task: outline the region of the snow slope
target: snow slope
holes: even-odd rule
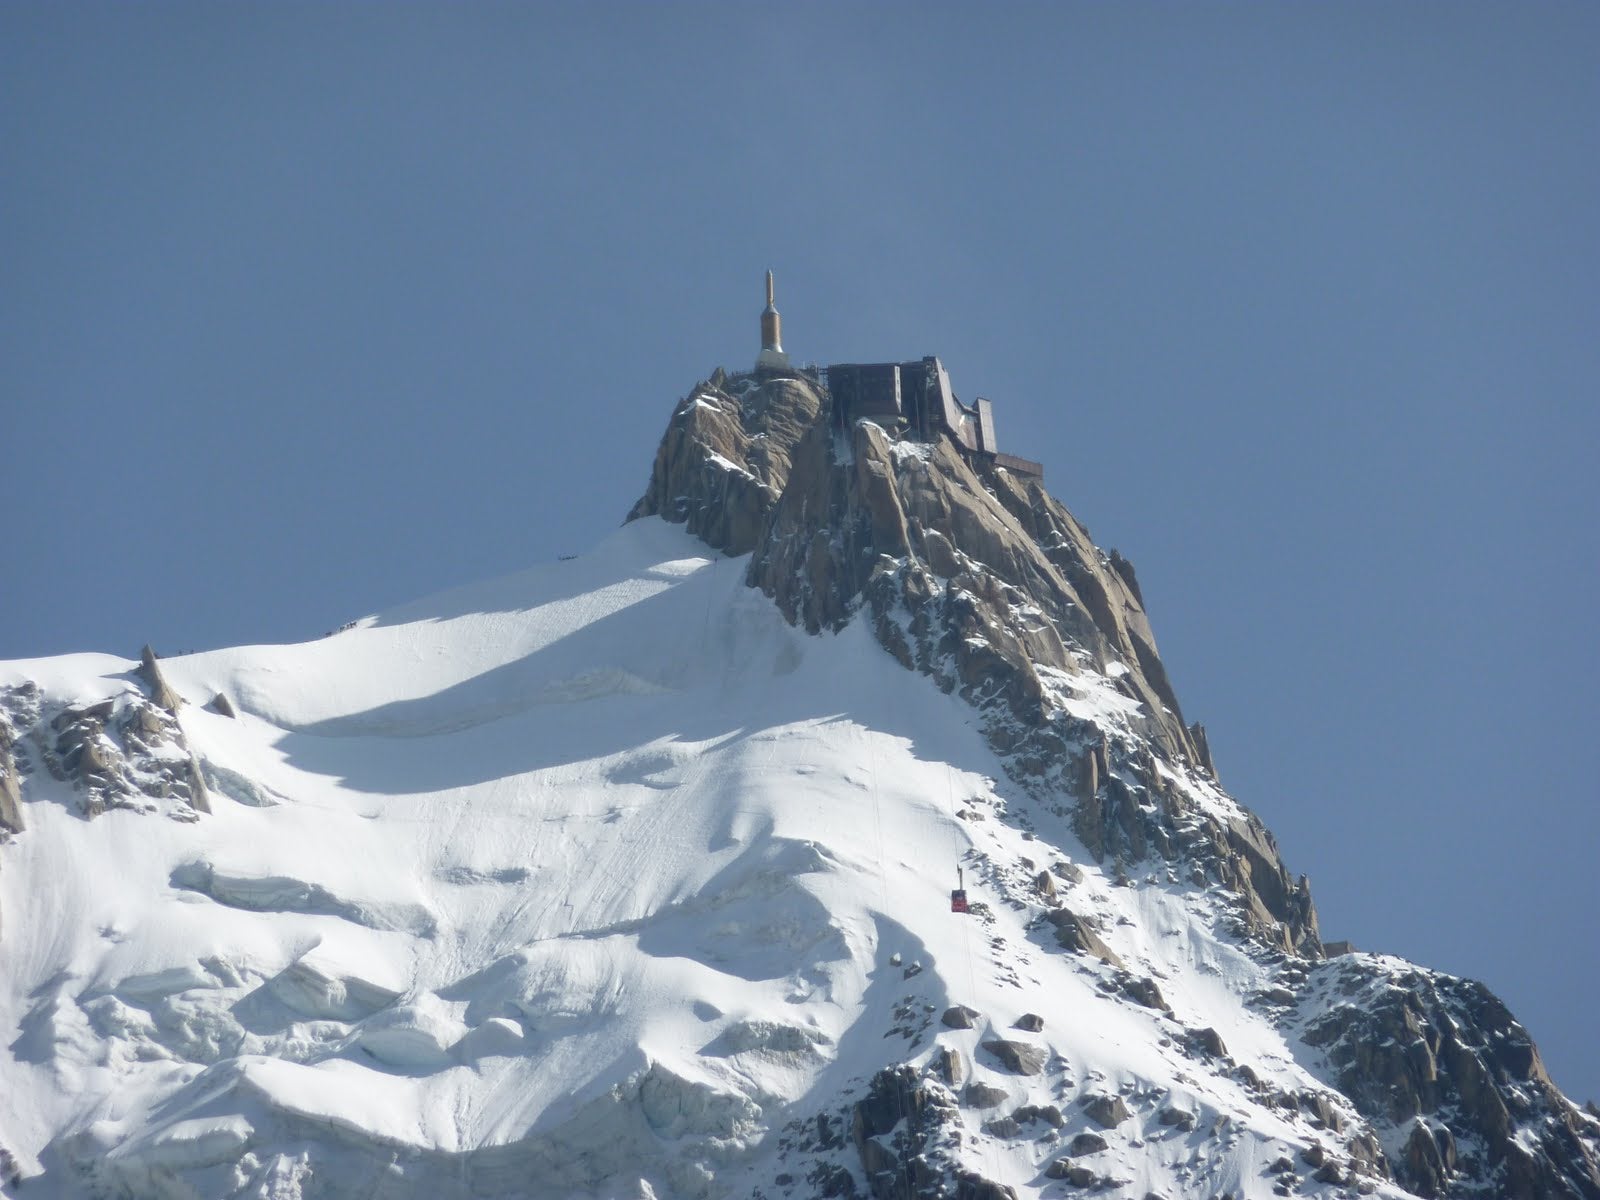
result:
[[[212,786],[212,814],[187,822],[122,809],[80,818],[65,784],[34,771],[24,784],[26,830],[0,849],[0,1144],[17,1158],[27,1196],[797,1196],[867,1182],[849,1138],[814,1136],[818,1115],[844,1118],[880,1067],[961,1051],[960,1131],[951,1160],[1029,1196],[1075,1192],[1044,1172],[1086,1131],[1108,1143],[1077,1158],[1129,1196],[1273,1195],[1269,1165],[1324,1137],[1300,1115],[1262,1103],[1263,1090],[1320,1092],[1350,1122],[1354,1114],[1311,1073],[1315,1057],[1263,1007],[1278,968],[1229,933],[1215,896],[1162,865],[1120,887],[1073,840],[1066,817],[1013,791],[963,703],[894,663],[859,621],[837,635],[805,636],[743,582],[744,561],[717,558],[679,528],[653,518],[630,523],[588,555],[401,608],[314,643],[237,648],[162,661],[165,677],[186,699],[179,721]],[[138,691],[130,661],[87,655],[0,664],[0,687],[33,679],[51,707]],[[1111,964],[1056,948],[1037,874],[1058,886],[1135,978],[1154,982],[1170,1012],[1133,1000]],[[1210,1029],[1257,1082],[1197,1065],[1193,1038]],[[1043,1048],[1039,1074],[1013,1072],[982,1043],[1000,1037]],[[1131,1117],[1105,1129],[1081,1104],[1119,1095]],[[948,911],[959,862],[978,911],[965,918]],[[973,1029],[948,1029],[940,1015],[958,1003],[978,1013]],[[1085,714],[1117,717],[1076,680]],[[218,692],[232,699],[236,720],[203,708]],[[1012,1028],[1027,1013],[1043,1017],[1041,1031]]]

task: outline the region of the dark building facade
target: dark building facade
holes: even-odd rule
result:
[[[1042,465],[999,452],[990,401],[981,397],[970,407],[958,400],[951,387],[948,373],[937,357],[929,356],[916,361],[862,364],[832,364],[825,369],[828,389],[834,399],[833,417],[842,429],[858,418],[867,418],[902,429],[908,437],[928,442],[947,432],[965,452],[987,458],[1015,472],[1042,477]]]

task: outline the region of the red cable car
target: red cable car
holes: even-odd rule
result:
[[[958,888],[951,891],[951,912],[956,913],[969,913],[969,907],[966,892],[964,888],[964,872],[958,864]]]

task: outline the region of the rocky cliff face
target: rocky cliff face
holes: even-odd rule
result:
[[[629,515],[683,521],[709,544],[731,555],[751,554],[747,581],[770,596],[790,621],[812,632],[838,629],[864,608],[879,641],[898,661],[972,703],[1014,779],[1038,798],[1070,806],[1075,832],[1098,859],[1133,863],[1154,855],[1207,874],[1238,899],[1240,919],[1277,947],[1317,951],[1316,915],[1304,880],[1291,879],[1268,830],[1220,792],[1202,728],[1184,725],[1178,700],[1162,665],[1131,563],[1094,545],[1086,529],[1034,479],[967,458],[948,438],[931,444],[900,440],[870,421],[838,429],[825,390],[807,378],[729,380],[718,373],[677,407],[661,445],[647,491]]]
[[[1374,1125],[1386,1131],[1385,1149],[1396,1178],[1420,1197],[1481,1195],[1532,1200],[1537,1197],[1594,1196],[1600,1188],[1593,1148],[1595,1121],[1572,1106],[1552,1083],[1526,1030],[1484,985],[1369,956],[1341,956],[1315,967],[1303,992],[1303,1007],[1288,1018],[1308,1046],[1321,1053],[1327,1075]]]
[[[112,698],[80,705],[45,705],[32,683],[0,690],[0,827],[20,833],[23,819],[9,797],[22,773],[31,763],[30,750],[53,778],[71,786],[78,814],[89,819],[115,808],[164,814],[174,819],[192,821],[210,808],[200,763],[191,751],[175,716],[178,701],[162,679],[154,656],[148,654],[141,675],[150,691],[149,697],[133,686]]]
[[[871,421],[837,422],[825,387],[813,377],[730,377],[719,371],[676,406],[646,490],[631,514],[682,522],[710,545],[732,556],[748,555],[747,582],[770,597],[791,623],[818,634],[864,616],[886,653],[970,703],[987,739],[1036,807],[1010,815],[1029,829],[1055,816],[1121,881],[1151,866],[1223,898],[1236,931],[1277,969],[1280,985],[1260,1002],[1304,1038],[1306,1063],[1340,1096],[1335,1105],[1322,1093],[1262,1097],[1336,1135],[1343,1150],[1331,1155],[1315,1144],[1300,1164],[1283,1163],[1278,1191],[1289,1195],[1298,1169],[1315,1175],[1304,1182],[1371,1190],[1366,1180],[1393,1180],[1417,1196],[1600,1196],[1599,1122],[1577,1109],[1551,1085],[1526,1034],[1484,988],[1369,955],[1325,960],[1307,880],[1291,877],[1262,822],[1221,791],[1202,727],[1188,724],[1160,658],[1132,564],[1095,546],[1087,530],[1034,479],[967,455],[948,439],[917,443]],[[891,1074],[880,1076],[855,1120],[863,1164],[878,1196],[944,1195],[953,1185],[925,1143],[951,1105],[940,1089]],[[1164,1007],[1155,980],[1133,976],[1059,895],[1051,872],[1040,872],[1032,887],[1050,898],[1049,923],[1062,950],[1097,958],[1112,970],[1105,985],[1152,1009]],[[892,1146],[873,1136],[881,1091],[917,1115]],[[1208,1029],[1185,1035],[1197,1059],[1252,1078]],[[1094,1172],[1065,1161],[1057,1177],[1084,1187],[1106,1185]]]
[[[872,423],[842,424],[817,379],[714,375],[675,408],[636,517],[593,552],[367,619],[318,641],[134,661],[96,654],[0,665],[0,841],[7,924],[0,937],[0,1193],[98,1197],[530,1196],[613,1200],[1010,1200],[1081,1195],[1199,1200],[1287,1197],[1600,1197],[1600,1113],[1577,1110],[1552,1084],[1527,1033],[1483,987],[1320,939],[1307,883],[1289,874],[1268,831],[1220,788],[1201,727],[1186,723],[1158,653],[1135,574],[1030,478]],[[945,907],[958,863],[972,902],[966,916]]]

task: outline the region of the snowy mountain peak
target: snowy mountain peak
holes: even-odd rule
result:
[[[171,1197],[896,1197],[1400,1195],[1600,1196],[1596,1122],[1558,1094],[1522,1028],[1484,988],[1376,955],[1325,956],[1307,886],[1286,872],[1270,834],[1219,786],[1200,727],[1184,725],[1129,564],[1101,550],[1034,477],[874,421],[841,420],[819,378],[716,374],[677,404],[633,519],[589,554],[373,616],[320,641],[135,661],[94,654],[0,664],[0,1176],[27,1195]]]
[[[813,633],[843,627],[860,614],[889,655],[969,703],[1011,780],[1052,811],[1071,809],[1073,830],[1098,860],[1121,864],[1156,856],[1207,873],[1239,899],[1241,919],[1283,949],[1318,950],[1315,912],[1305,882],[1290,879],[1269,832],[1219,789],[1202,728],[1187,726],[1161,661],[1131,563],[1096,547],[1085,528],[1031,476],[1011,472],[944,435],[927,442],[899,436],[873,421],[842,423],[822,385],[801,377],[717,376],[694,390],[672,415],[648,490],[630,515],[676,519],[719,550],[750,557],[746,575],[792,621]]]

